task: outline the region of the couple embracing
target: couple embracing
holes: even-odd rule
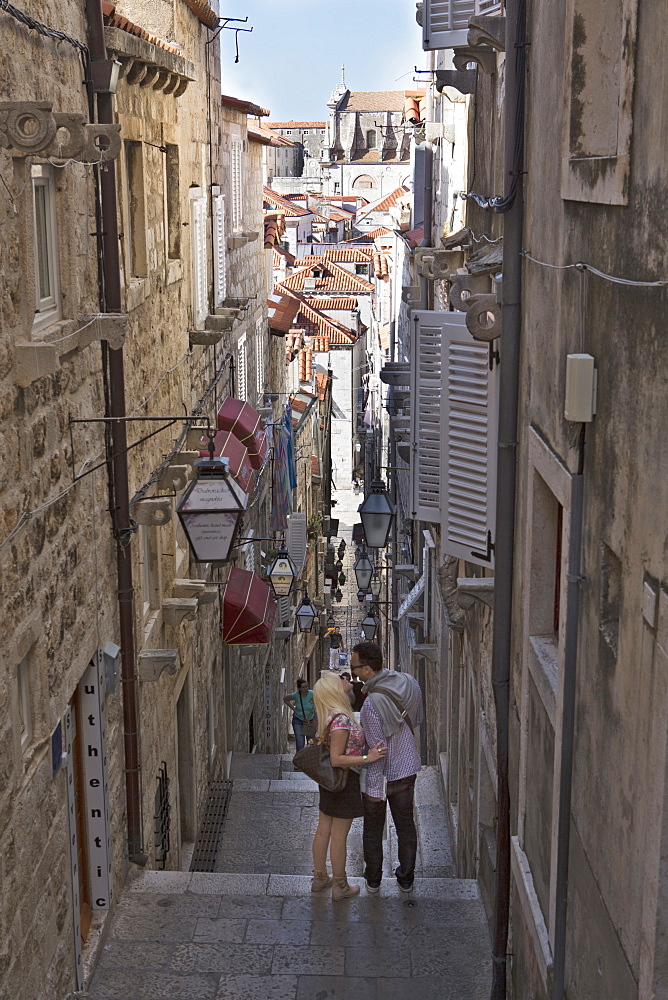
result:
[[[363,682],[363,690],[367,695],[360,713],[361,728],[356,723],[344,683],[336,674],[325,675],[314,685],[314,699],[318,721],[318,735],[329,742],[331,765],[348,769],[348,780],[343,791],[332,792],[320,787],[319,821],[312,845],[314,874],[311,891],[317,892],[332,885],[332,898],[336,900],[359,894],[359,887],[348,885],[346,874],[347,836],[354,818],[364,816],[363,845],[367,893],[378,893],[381,885],[383,857],[382,838],[388,802],[397,833],[399,865],[395,873],[400,889],[408,893],[413,885],[417,848],[417,834],[413,814],[414,784],[421,764],[413,730],[423,719],[421,690],[415,679],[407,674],[383,669],[382,651],[375,643],[363,642],[353,647],[350,667],[356,679]],[[329,850],[333,878],[328,876],[326,863]],[[360,792],[360,773],[364,773],[364,791]]]

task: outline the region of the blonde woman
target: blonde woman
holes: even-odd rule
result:
[[[313,691],[318,723],[318,735],[329,743],[331,765],[349,769],[346,786],[341,792],[332,792],[320,787],[319,820],[312,847],[314,875],[311,888],[314,893],[332,885],[332,899],[337,900],[359,894],[359,886],[349,886],[346,875],[347,838],[353,818],[363,816],[358,770],[367,763],[375,762],[385,756],[386,748],[380,744],[371,750],[366,750],[364,734],[355,721],[350,703],[337,673],[323,675],[316,683]],[[332,868],[332,879],[328,877],[326,864],[328,849]]]

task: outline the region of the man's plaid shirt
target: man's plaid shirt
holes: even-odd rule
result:
[[[386,757],[366,766],[366,794],[377,799],[384,797],[383,780],[384,776],[390,782],[416,774],[421,770],[421,760],[415,738],[405,721],[400,730],[388,739],[384,736],[380,717],[373,706],[372,697],[368,696],[363,703],[360,713],[360,719],[368,748],[375,747],[380,741],[389,748]],[[416,727],[423,721],[422,696],[420,695],[417,717],[411,720]],[[419,689],[417,681],[411,677],[411,681]]]

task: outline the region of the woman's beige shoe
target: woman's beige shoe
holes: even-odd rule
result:
[[[350,885],[345,875],[341,877],[334,877],[333,879],[332,898],[334,901],[355,896],[360,893],[360,887],[357,885]]]
[[[322,871],[314,870],[314,876],[312,880],[311,887],[311,892],[319,892],[326,888],[332,887],[332,878],[328,875],[326,871]]]

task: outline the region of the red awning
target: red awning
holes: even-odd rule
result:
[[[230,431],[244,444],[248,451],[250,461],[254,469],[258,469],[262,467],[267,456],[268,450],[267,438],[260,414],[247,403],[229,396],[224,402],[217,414],[217,425],[219,429]]]
[[[266,644],[270,642],[274,621],[276,608],[270,587],[254,573],[234,567],[230,573],[223,597],[223,641],[229,645]]]
[[[251,493],[254,480],[254,472],[247,449],[235,435],[228,431],[216,431],[214,438],[214,456],[219,457],[225,457],[228,461],[231,475],[246,493]],[[199,449],[200,456],[209,457],[208,447]]]

